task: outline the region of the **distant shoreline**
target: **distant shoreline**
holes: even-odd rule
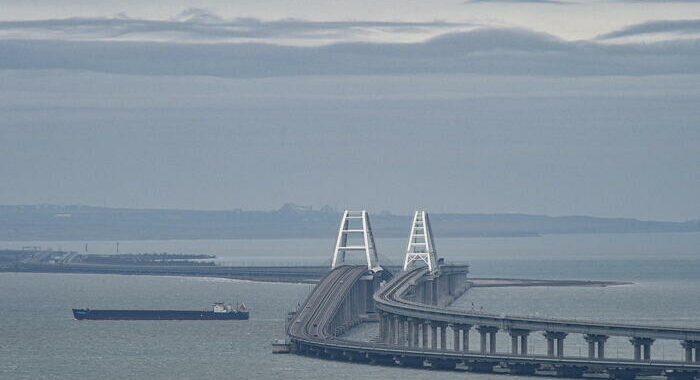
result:
[[[242,210],[216,211],[154,209],[119,209],[99,207],[38,205],[32,206],[0,206],[0,241],[104,241],[258,239],[304,239],[335,237],[341,213],[328,207],[317,210],[307,207],[288,204],[277,210],[269,211],[246,211]],[[663,233],[700,232],[700,220],[679,221],[651,221],[628,218],[606,218],[586,216],[555,216],[524,214],[483,214],[431,213],[431,225],[441,238],[502,237],[535,237],[558,234]],[[410,216],[385,213],[372,213],[371,217],[374,235],[379,238],[405,238],[410,224]]]
[[[273,277],[290,267],[228,267],[242,273],[248,270],[252,272],[245,275],[241,274],[239,278],[235,275],[227,276],[208,274],[179,274],[132,272],[73,271],[67,270],[52,270],[48,268],[27,270],[10,270],[0,267],[0,273],[25,273],[48,274],[68,274],[138,276],[167,277],[184,277],[196,279],[218,279],[253,282],[296,284],[300,285],[317,283],[320,278],[329,270],[325,267],[309,266],[296,267],[303,271],[309,270],[307,278],[303,279],[296,277]],[[627,285],[633,285],[633,282],[580,280],[557,280],[535,279],[503,278],[471,278],[467,280],[472,283],[472,288],[519,287],[603,287]],[[258,274],[261,268],[267,269],[268,273],[264,275]],[[251,273],[258,272],[257,276]]]
[[[28,243],[37,242],[124,242],[163,241],[195,241],[218,240],[310,240],[322,239],[329,240],[328,236],[298,236],[282,237],[266,236],[264,237],[192,237],[182,238],[178,237],[162,238],[101,238],[79,237],[68,239],[49,238],[25,239],[16,239],[0,238],[0,243],[17,243],[24,242]],[[441,235],[440,239],[459,239],[463,238],[467,239],[490,238],[539,238],[547,236],[568,235],[614,235],[621,234],[625,235],[630,234],[687,234],[700,233],[700,231],[627,231],[623,232],[572,232],[511,235],[500,235],[496,234],[486,235]],[[399,239],[405,239],[404,235],[388,236],[383,236],[379,235],[378,238]],[[0,245],[0,249],[7,249],[7,248]]]

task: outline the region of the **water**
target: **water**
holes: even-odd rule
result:
[[[229,378],[382,379],[400,376],[407,379],[466,377],[473,380],[492,379],[492,375],[462,374],[360,365],[294,356],[271,354],[270,341],[283,336],[283,314],[305,298],[312,286],[301,284],[277,284],[218,279],[144,276],[0,273],[0,379],[131,378],[167,379],[217,376]],[[438,239],[440,254],[453,261],[470,262],[474,277],[558,278],[633,281],[632,285],[602,288],[510,288],[476,289],[457,302],[463,308],[474,307],[496,312],[700,327],[700,234],[559,235],[529,238]],[[236,264],[329,264],[332,239],[306,239],[302,240],[137,241],[120,243],[120,252],[179,252],[216,253],[221,261]],[[193,321],[74,321],[70,312],[71,307],[113,308],[203,308],[218,300],[244,302],[252,309],[250,321],[199,322]],[[404,239],[377,239],[381,262],[400,264]],[[82,251],[86,242],[2,242],[0,248],[36,245]],[[680,359],[680,346],[674,341],[657,341],[652,348],[655,358]],[[631,357],[631,345],[622,338],[610,338],[608,356]],[[95,253],[114,253],[115,242],[87,242],[89,251]],[[566,353],[586,352],[581,338],[573,335],[566,340]],[[544,339],[536,332],[531,337],[531,347],[538,353],[545,352]],[[505,351],[509,346],[504,333],[498,346]],[[472,336],[473,348],[478,337]],[[300,261],[291,255],[302,255]]]

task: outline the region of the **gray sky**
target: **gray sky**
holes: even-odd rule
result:
[[[700,12],[700,2],[637,1],[551,2],[517,0],[370,2],[362,0],[321,7],[321,0],[301,4],[215,1],[190,2],[24,1],[5,0],[0,18],[0,179],[0,204],[46,203],[210,209],[273,209],[288,201],[319,206],[356,207],[405,213],[418,206],[441,212],[521,212],[557,215],[578,214],[672,220],[700,218],[700,124],[700,20],[687,17]]]

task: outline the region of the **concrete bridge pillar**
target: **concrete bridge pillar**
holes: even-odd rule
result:
[[[414,302],[421,303],[425,303],[425,288],[422,283],[416,283],[415,288],[414,292],[415,292],[414,298]]]
[[[419,342],[419,329],[420,325],[419,321],[414,319],[412,323],[413,323],[413,337],[414,347],[420,347]]]
[[[564,355],[564,337],[561,338],[556,340],[557,350],[557,354],[556,352],[557,357],[563,357]],[[565,333],[564,336],[566,335]]]
[[[430,348],[435,349],[439,348],[438,347],[438,325],[434,322],[429,322],[428,325],[430,329],[431,341]]]
[[[457,273],[452,276],[453,281],[452,282],[451,296],[452,295],[457,295],[458,291],[463,283],[462,279],[466,277],[464,273]]]
[[[393,319],[390,314],[386,313],[384,313],[385,327],[385,331],[384,342],[390,345],[393,341],[393,334],[394,334],[392,325]]]
[[[419,326],[418,321],[412,318],[411,317],[408,321],[409,338],[409,347],[419,347]]]
[[[452,349],[455,351],[460,351],[460,325],[454,324],[450,324],[451,330],[452,328],[453,338],[453,342]]]
[[[651,346],[655,340],[650,338],[633,337],[629,340],[633,344],[634,350],[634,359],[638,361],[642,361],[642,358],[647,361],[651,359]]]
[[[551,357],[557,356],[558,357],[564,357],[564,340],[568,333],[551,331],[545,331],[544,335],[547,341],[547,355]]]
[[[393,342],[393,319],[391,315],[387,313],[384,313],[384,319],[385,333],[384,337],[383,342],[387,344],[392,344]]]
[[[408,330],[409,325],[408,318],[402,317],[400,322],[401,328],[401,336],[400,345],[407,346],[408,344],[409,337]]]
[[[680,343],[684,349],[685,353],[684,358],[686,362],[700,362],[700,341],[685,340]]]
[[[445,323],[441,323],[439,327],[440,327],[440,349],[442,350],[446,350],[447,348],[447,326],[449,326]]]
[[[609,337],[605,335],[589,334],[585,334],[584,338],[588,343],[588,354],[589,358],[596,358],[596,345],[597,347],[597,357],[601,359],[605,357],[605,343]]]
[[[527,355],[528,351],[528,343],[527,339],[530,332],[529,330],[519,329],[510,329],[509,334],[511,335],[512,345],[512,355]]]
[[[423,303],[424,304],[431,305],[432,303],[432,279],[427,279],[424,281],[420,282],[420,286],[422,291],[422,298],[419,302]]]
[[[488,347],[488,353],[496,353],[496,333],[498,330],[498,328],[494,326],[478,326],[477,329],[480,333],[481,341],[481,353],[487,353],[487,345]]]
[[[464,352],[468,352],[469,350],[469,334],[471,329],[471,325],[462,325],[461,329],[462,337],[462,351]]]
[[[385,337],[386,331],[385,320],[385,316],[383,312],[379,312],[378,314],[379,326],[379,337],[378,337],[380,342],[386,342]]]
[[[393,315],[393,336],[392,343],[396,345],[402,344],[401,343],[402,328],[401,323],[401,317],[397,315]]]
[[[439,282],[439,277],[437,277],[432,281],[431,282],[432,286],[431,291],[431,305],[438,305],[440,292],[439,291],[439,286],[440,280]]]

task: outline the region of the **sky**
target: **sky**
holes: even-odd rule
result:
[[[287,202],[340,209],[348,207],[407,214],[416,207],[438,212],[587,215],[664,220],[700,219],[700,1],[622,0],[293,1],[198,1],[0,0],[0,204],[80,204],[115,207],[211,209],[275,209]]]

